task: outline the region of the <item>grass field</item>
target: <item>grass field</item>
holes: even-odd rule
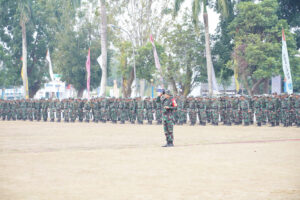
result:
[[[165,141],[161,126],[156,125],[106,124],[31,122],[8,122],[0,121],[0,200],[116,200],[120,199],[159,200],[169,199],[196,200],[244,199],[255,200],[293,200],[300,199],[300,129],[295,127],[273,127],[213,126],[175,126],[175,148],[161,148]]]

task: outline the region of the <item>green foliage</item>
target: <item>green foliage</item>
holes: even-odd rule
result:
[[[140,78],[144,79],[150,82],[150,80],[156,78],[154,77],[155,73],[157,74],[161,74],[157,70],[155,66],[155,62],[154,57],[152,44],[149,41],[147,44],[139,48],[137,51],[136,61],[137,77]],[[165,54],[163,46],[156,42],[155,43],[155,44],[158,56],[160,60],[160,64],[163,66],[165,63]]]
[[[278,0],[279,4],[279,8],[278,13],[279,19],[286,19],[289,25],[294,29],[296,36],[297,45],[297,49],[299,49],[300,47],[300,26],[299,28],[300,20],[300,1],[298,0]]]
[[[43,20],[48,16],[42,15],[36,17],[36,13],[41,13],[46,10],[46,8],[42,1],[10,1],[0,0],[0,11],[1,15],[0,22],[0,41],[3,45],[3,51],[4,53],[1,58],[3,62],[4,69],[7,77],[10,77],[5,81],[4,85],[21,85],[21,68],[22,64],[20,59],[22,55],[22,36],[20,24],[21,19],[26,22],[27,36],[27,51],[28,56],[27,61],[27,67],[29,86],[29,93],[31,97],[35,94],[37,90],[41,87],[45,80],[45,76],[48,68],[45,65],[45,59],[47,48],[46,48],[50,38],[47,37],[47,26]]]
[[[237,15],[231,23],[229,27],[234,38],[234,52],[233,57],[239,68],[239,75],[243,78],[244,84],[250,94],[252,94],[263,80],[267,80],[273,76],[282,73],[281,56],[281,31],[284,27],[291,65],[292,76],[295,77],[299,70],[299,62],[297,63],[298,58],[295,57],[296,51],[296,45],[294,35],[289,30],[287,22],[284,20],[279,20],[277,14],[278,4],[276,0],[266,0],[257,4],[250,2],[242,2],[237,5]]]
[[[213,64],[216,75],[216,76],[223,86],[227,86],[232,83],[231,82],[231,78],[233,74],[233,70],[232,69],[227,67],[226,63],[230,61],[231,60],[232,50],[233,50],[232,37],[229,33],[230,31],[228,27],[234,18],[234,11],[233,13],[234,4],[229,1],[227,6],[227,10],[228,14],[227,17],[222,17],[224,16],[220,15],[220,22],[217,28],[216,33],[212,38],[214,41],[214,45],[212,49]],[[215,8],[219,11],[219,4],[216,4]]]
[[[207,80],[204,56],[204,40],[203,33],[196,31],[194,25],[193,27],[192,18],[186,13],[183,24],[174,24],[169,33],[166,33],[165,37],[166,51],[168,55],[167,60],[166,66],[164,68],[165,73],[171,82],[175,80],[177,87],[181,89],[181,93],[187,96],[190,92],[193,86],[194,86],[201,81],[202,82]]]

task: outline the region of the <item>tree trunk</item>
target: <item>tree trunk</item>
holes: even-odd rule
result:
[[[255,82],[252,87],[251,92],[252,94],[250,95],[254,94],[258,94],[259,92],[259,87],[261,83],[265,81],[265,78],[264,78],[260,79],[260,80]]]
[[[191,69],[189,69],[191,68],[187,66],[186,69],[186,76],[184,84],[184,87],[183,94],[186,98],[191,91],[192,83],[192,75],[193,73]]]
[[[206,58],[207,69],[208,83],[208,92],[210,97],[213,93],[212,82],[212,67],[213,67],[211,54],[210,43],[209,29],[208,22],[208,15],[205,8],[204,9],[203,17],[205,28],[205,40]],[[206,6],[205,4],[204,7]]]
[[[246,74],[242,74],[243,84],[244,86],[247,90],[249,95],[252,96],[253,94],[251,88],[249,86]]]
[[[127,98],[131,96],[131,88],[134,78],[134,69],[132,68],[130,72],[130,77],[128,79],[125,77],[121,78],[123,79],[122,82],[122,93],[124,98]]]
[[[100,89],[100,96],[104,97],[105,96],[107,81],[107,20],[106,9],[105,0],[100,0],[101,6],[101,44],[101,48],[102,64],[101,62],[102,73]]]
[[[269,94],[269,79],[265,79],[264,82],[264,92],[265,94]]]
[[[24,94],[25,98],[27,99],[29,98],[28,85],[27,68],[27,47],[26,30],[26,26],[25,21],[21,19],[20,26],[21,24],[22,32],[22,64],[23,62],[22,69],[22,75]]]
[[[81,89],[77,92],[77,98],[82,98],[84,90],[84,89],[85,88]]]

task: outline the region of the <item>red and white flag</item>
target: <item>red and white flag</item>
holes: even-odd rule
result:
[[[157,69],[160,73],[161,75],[161,79],[160,77],[161,81],[161,85],[163,88],[163,80],[161,67],[159,59],[156,48],[153,37],[152,36],[151,34],[150,36],[150,40],[153,47],[153,52],[155,61],[155,65]]]
[[[87,78],[87,85],[88,99],[90,99],[90,49],[89,49],[87,58],[86,63]]]

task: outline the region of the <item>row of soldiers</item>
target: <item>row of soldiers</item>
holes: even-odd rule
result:
[[[143,124],[146,119],[150,125],[155,119],[158,125],[162,123],[162,110],[161,105],[156,103],[155,99],[147,98],[143,99],[139,97],[137,98],[95,98],[90,100],[82,99],[66,99],[62,100],[54,99],[42,99],[38,100],[34,99],[22,100],[0,100],[0,115],[3,120],[25,120],[48,121],[48,117],[52,122],[56,121],[59,122],[63,120],[66,122],[85,121],[104,122],[111,121],[113,124],[118,122],[123,124],[126,122]],[[300,95],[284,95],[256,96],[252,97],[244,96],[227,96],[207,98],[205,97],[190,97],[176,96],[177,109],[174,113],[174,119],[176,124],[181,125],[190,122],[190,125],[195,125],[198,121],[201,126],[210,123],[217,126],[220,122],[226,125],[236,125],[243,124],[247,126],[255,122],[259,126],[264,125],[268,123],[272,126],[277,126],[281,124],[285,127],[295,125],[300,126]]]

